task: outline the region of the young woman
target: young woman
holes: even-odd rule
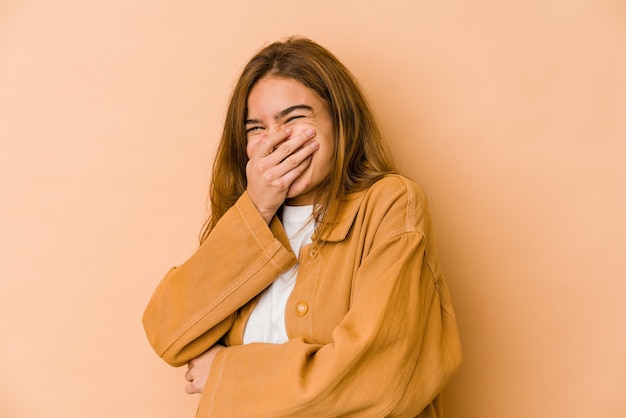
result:
[[[212,212],[201,235],[201,246],[184,264],[171,270],[158,286],[145,311],[143,322],[149,340],[158,355],[173,366],[188,365],[186,391],[201,394],[197,417],[442,417],[440,393],[458,366],[462,358],[457,327],[449,294],[440,270],[426,199],[416,184],[395,173],[362,91],[348,70],[326,49],[307,39],[293,38],[266,46],[248,62],[233,91],[214,167],[210,192]]]

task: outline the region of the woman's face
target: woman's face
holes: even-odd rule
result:
[[[314,197],[331,172],[334,153],[334,134],[333,125],[327,105],[315,92],[294,79],[277,77],[269,75],[262,78],[254,85],[248,97],[247,104],[248,113],[246,117],[246,126],[248,142],[247,153],[249,158],[253,145],[268,135],[286,127],[293,128],[292,136],[311,128],[316,132],[313,139],[319,143],[319,148],[313,153],[310,165],[306,169],[294,182],[290,189],[303,187],[303,191],[295,196],[288,196],[286,203],[294,206],[309,205],[314,203]]]

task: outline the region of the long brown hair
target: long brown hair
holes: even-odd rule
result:
[[[334,127],[335,145],[334,153],[335,161],[323,192],[316,197],[315,214],[318,223],[318,238],[321,234],[321,230],[329,226],[341,198],[348,194],[368,187],[385,174],[394,171],[392,162],[366,99],[358,83],[346,67],[329,51],[309,39],[298,37],[293,37],[281,42],[275,42],[260,50],[245,66],[234,88],[227,110],[223,132],[214,163],[210,190],[211,214],[200,232],[200,243],[204,241],[222,216],[231,208],[247,188],[246,167],[248,159],[246,152],[247,138],[245,127],[248,95],[257,81],[267,75],[295,79],[314,91],[327,104]]]

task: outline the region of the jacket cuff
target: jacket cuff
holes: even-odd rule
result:
[[[278,239],[283,246],[289,250],[292,251],[288,238],[280,221],[275,214],[268,225],[260,214],[258,210],[245,191],[240,197],[234,205],[239,212],[247,226],[263,248],[267,248],[271,246],[274,239]]]
[[[196,414],[196,418],[205,418],[209,417],[211,406],[214,402],[215,393],[223,372],[224,361],[228,351],[228,347],[219,351],[214,358],[205,386],[201,394],[200,400]]]

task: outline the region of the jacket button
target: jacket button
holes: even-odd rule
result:
[[[297,303],[295,308],[295,312],[297,316],[305,316],[308,311],[308,304],[305,302],[302,301]]]

